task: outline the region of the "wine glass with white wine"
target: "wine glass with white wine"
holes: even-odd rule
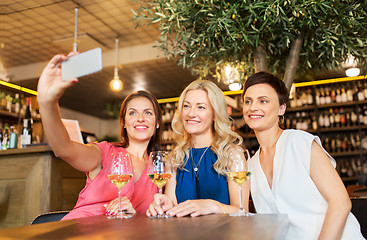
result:
[[[236,183],[239,185],[239,189],[240,209],[236,213],[228,214],[231,216],[249,216],[250,214],[246,212],[244,208],[243,209],[242,194],[242,186],[249,178],[251,174],[251,172],[247,170],[247,164],[246,162],[250,157],[248,150],[246,148],[245,150],[236,148],[237,149],[231,149],[229,153],[229,158],[230,158],[227,175]]]
[[[111,219],[116,218],[131,218],[131,215],[126,215],[121,209],[121,189],[132,179],[133,175],[133,169],[131,161],[130,156],[127,152],[120,152],[116,153],[112,153],[111,155],[108,172],[107,175],[108,177],[111,181],[118,189],[118,211],[116,215],[114,216],[109,216],[107,217]]]
[[[147,172],[148,176],[152,181],[158,188],[159,190],[159,194],[162,194],[162,188],[164,187],[171,177],[173,173],[173,168],[171,159],[168,155],[168,151],[152,151],[149,157],[148,170]],[[156,216],[152,216],[149,218],[168,218],[172,216],[170,216],[166,214],[161,215],[157,214]]]

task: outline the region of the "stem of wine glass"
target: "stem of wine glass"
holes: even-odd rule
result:
[[[242,186],[243,185],[239,186],[239,194],[240,198],[239,196],[240,202],[240,211],[243,212],[244,212],[242,198]]]
[[[117,216],[118,218],[122,218],[123,214],[122,215],[121,204],[121,190],[119,187],[118,194],[118,211]]]

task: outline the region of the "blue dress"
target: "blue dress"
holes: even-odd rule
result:
[[[217,160],[217,156],[210,148],[205,152],[206,148],[192,148],[190,151],[190,157],[184,161],[186,165],[184,169],[177,169],[176,181],[177,182],[175,191],[178,204],[187,200],[202,199],[212,199],[227,205],[230,203],[229,198],[228,185],[226,176],[218,174],[215,170],[213,166]],[[198,167],[197,178],[194,170],[194,166]],[[199,166],[198,165],[201,157],[203,157]],[[194,164],[192,161],[192,155],[194,160]]]

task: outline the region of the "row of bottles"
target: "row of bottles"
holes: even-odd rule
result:
[[[20,113],[24,116],[25,112],[26,102],[26,98],[18,93],[14,93],[6,92],[2,90],[0,90],[0,110],[8,111],[8,112],[17,114]]]
[[[367,159],[362,160],[358,155],[357,157],[347,158],[341,158],[337,160],[337,168],[336,168],[341,178],[349,178],[358,177],[362,175],[367,175]]]
[[[362,101],[367,99],[367,82],[358,81],[352,82],[336,83],[329,85],[318,86],[314,88],[296,88],[296,96],[290,100],[290,107],[297,107],[310,106],[315,104],[320,105],[330,104],[335,103],[344,103],[354,101]]]
[[[362,137],[358,131],[357,132],[353,131],[355,132],[334,133],[325,135],[322,136],[322,144],[327,151],[331,153],[350,152],[354,151],[358,151],[362,148],[361,147],[365,148],[366,146],[362,145],[362,140],[366,141],[364,134],[366,133],[362,132]]]
[[[309,130],[311,129],[315,130],[319,128],[345,127],[358,126],[358,124],[363,125],[367,125],[367,105],[363,106],[363,108],[360,106],[357,107],[357,111],[354,111],[354,108],[342,108],[344,107],[336,108],[331,108],[319,111],[317,116],[312,112],[298,112],[294,114],[290,113],[286,113],[285,121],[283,125],[284,128],[291,129]]]
[[[34,143],[38,139],[32,136],[33,131],[32,130],[33,120],[31,114],[31,98],[26,98],[26,107],[25,116],[23,120],[22,130],[20,134],[16,127],[7,123],[3,123],[0,118],[0,149],[5,150],[15,148],[23,148],[30,144]]]

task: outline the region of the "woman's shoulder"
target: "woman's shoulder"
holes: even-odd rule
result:
[[[283,131],[282,136],[282,137],[287,139],[288,140],[293,140],[293,139],[297,140],[306,139],[304,140],[314,139],[315,137],[315,136],[307,132],[302,130],[291,129],[287,129]]]

